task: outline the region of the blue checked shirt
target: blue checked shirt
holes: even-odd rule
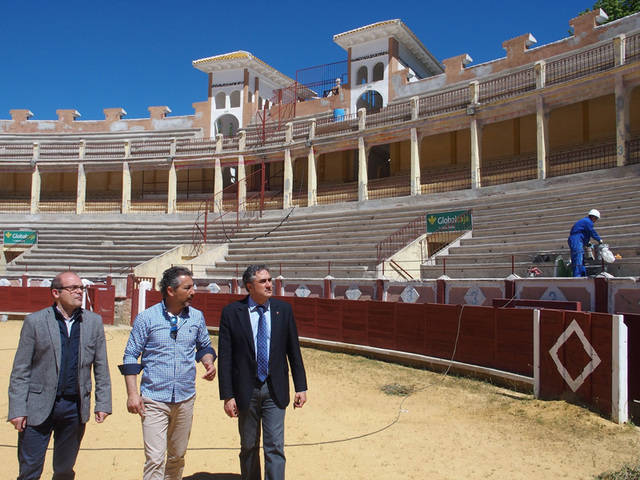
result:
[[[140,387],[141,395],[156,401],[168,403],[181,402],[192,397],[195,393],[196,362],[209,352],[216,358],[216,353],[212,347],[202,312],[192,307],[187,307],[178,316],[176,339],[170,335],[170,314],[166,309],[163,301],[137,315],[125,349],[123,360],[120,370],[123,375],[137,374],[142,370],[142,377]],[[136,363],[141,355],[141,364]]]

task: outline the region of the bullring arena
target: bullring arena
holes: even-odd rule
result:
[[[346,60],[299,70],[293,80],[244,50],[193,60],[193,66],[207,75],[208,99],[194,103],[195,115],[171,116],[168,106],[149,106],[150,118],[126,120],[123,108],[106,108],[104,121],[81,121],[76,110],[58,110],[57,120],[32,120],[30,110],[11,110],[11,120],[0,120],[0,210],[4,242],[0,270],[0,306],[5,389],[22,317],[49,304],[49,281],[58,272],[71,269],[87,280],[86,306],[102,315],[107,330],[115,413],[102,425],[90,424],[77,465],[78,477],[139,478],[143,459],[140,427],[126,411],[124,385],[116,368],[135,314],[160,299],[156,284],[163,269],[178,264],[192,268],[199,289],[193,304],[203,311],[215,340],[221,307],[243,294],[237,278],[248,263],[268,263],[276,280],[276,294],[292,302],[310,377],[310,405],[287,415],[288,472],[291,478],[586,478],[636,462],[640,436],[633,424],[640,417],[640,310],[638,222],[640,154],[640,13],[605,24],[606,13],[593,10],[569,21],[574,35],[539,47],[530,33],[504,41],[505,57],[474,66],[466,53],[439,62],[401,20],[388,20],[337,34],[333,41],[345,50]],[[223,413],[216,385],[200,382],[185,479],[237,479],[237,428]],[[618,257],[613,264],[594,258],[584,279],[566,277],[568,228],[594,205],[603,213],[596,229]],[[1,432],[0,452],[8,477],[16,476],[15,432],[8,423]]]

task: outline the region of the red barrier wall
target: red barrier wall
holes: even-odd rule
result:
[[[540,398],[546,399],[561,398],[576,401],[597,409],[606,416],[610,416],[612,411],[612,315],[604,314],[545,310],[541,310],[540,325]],[[596,355],[599,360],[598,365],[591,369]],[[558,364],[554,359],[554,350]]]
[[[7,312],[19,312],[30,313],[47,307],[53,304],[53,300],[51,296],[49,287],[21,287],[10,286],[6,287],[0,287],[0,310]]]
[[[115,308],[115,287],[111,285],[93,285],[86,291],[90,301],[91,310],[102,316],[103,323],[105,324],[114,325]]]
[[[300,336],[317,339],[375,347],[449,359],[456,353],[452,360],[533,377],[533,323],[531,310],[465,306],[433,304],[414,304],[368,301],[357,301],[310,298],[286,297],[292,306]],[[194,297],[193,306],[203,311],[208,326],[218,326],[222,308],[229,303],[245,296],[241,295],[216,294],[198,292]],[[146,305],[150,306],[161,300],[160,291],[146,291]]]
[[[285,297],[293,308],[300,336],[310,338],[419,354],[446,360],[450,360],[534,378],[534,345],[536,333],[534,311],[530,309],[438,304],[412,304],[393,302],[338,300],[334,299]],[[561,398],[574,401],[599,411],[609,418],[614,414],[626,419],[626,413],[613,412],[613,360],[615,352],[613,346],[613,316],[606,314],[553,310],[540,310],[539,333],[539,397],[548,399]],[[244,295],[197,293],[192,304],[203,311],[208,325],[218,326],[222,307]],[[147,295],[147,307],[161,300],[159,292],[149,291]]]
[[[53,301],[49,287],[32,287],[11,286],[7,287],[0,287],[0,311],[9,312],[31,313],[42,309],[52,305]],[[101,315],[105,324],[114,324],[115,292],[115,287],[111,285],[91,285],[87,291],[89,309]]]
[[[623,318],[628,329],[628,403],[630,419],[637,425],[640,420],[640,314],[625,314]]]

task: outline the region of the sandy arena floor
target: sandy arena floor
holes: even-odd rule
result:
[[[286,424],[287,478],[392,480],[397,479],[589,479],[598,474],[636,460],[640,451],[640,431],[634,426],[618,426],[584,409],[561,402],[543,402],[526,395],[470,379],[458,378],[347,355],[303,349],[310,387],[308,404],[301,410],[288,409]],[[90,421],[76,467],[77,479],[126,480],[140,479],[144,457],[139,419],[127,412],[124,382],[117,369],[128,335],[128,328],[106,327],[113,388],[114,413],[100,426]],[[189,480],[239,480],[238,448],[239,440],[236,421],[225,416],[218,394],[217,381],[210,383],[199,378],[194,422],[184,475]],[[0,322],[0,357],[3,373],[0,377],[0,390],[6,391],[21,322]],[[0,461],[4,465],[2,479],[17,477],[16,433],[11,424],[5,423],[0,429]],[[51,478],[51,456],[49,452],[43,478]],[[0,400],[0,410],[5,416],[8,408],[6,392]],[[396,392],[404,388],[415,392],[406,398]],[[382,391],[385,386],[397,393],[389,394]]]

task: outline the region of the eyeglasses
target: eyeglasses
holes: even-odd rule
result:
[[[58,290],[65,290],[69,292],[78,291],[84,291],[86,290],[86,286],[80,285],[72,285],[70,286],[64,286],[59,288]]]
[[[170,319],[170,334],[171,338],[175,340],[177,337],[177,324],[178,318],[175,316],[171,316]]]

